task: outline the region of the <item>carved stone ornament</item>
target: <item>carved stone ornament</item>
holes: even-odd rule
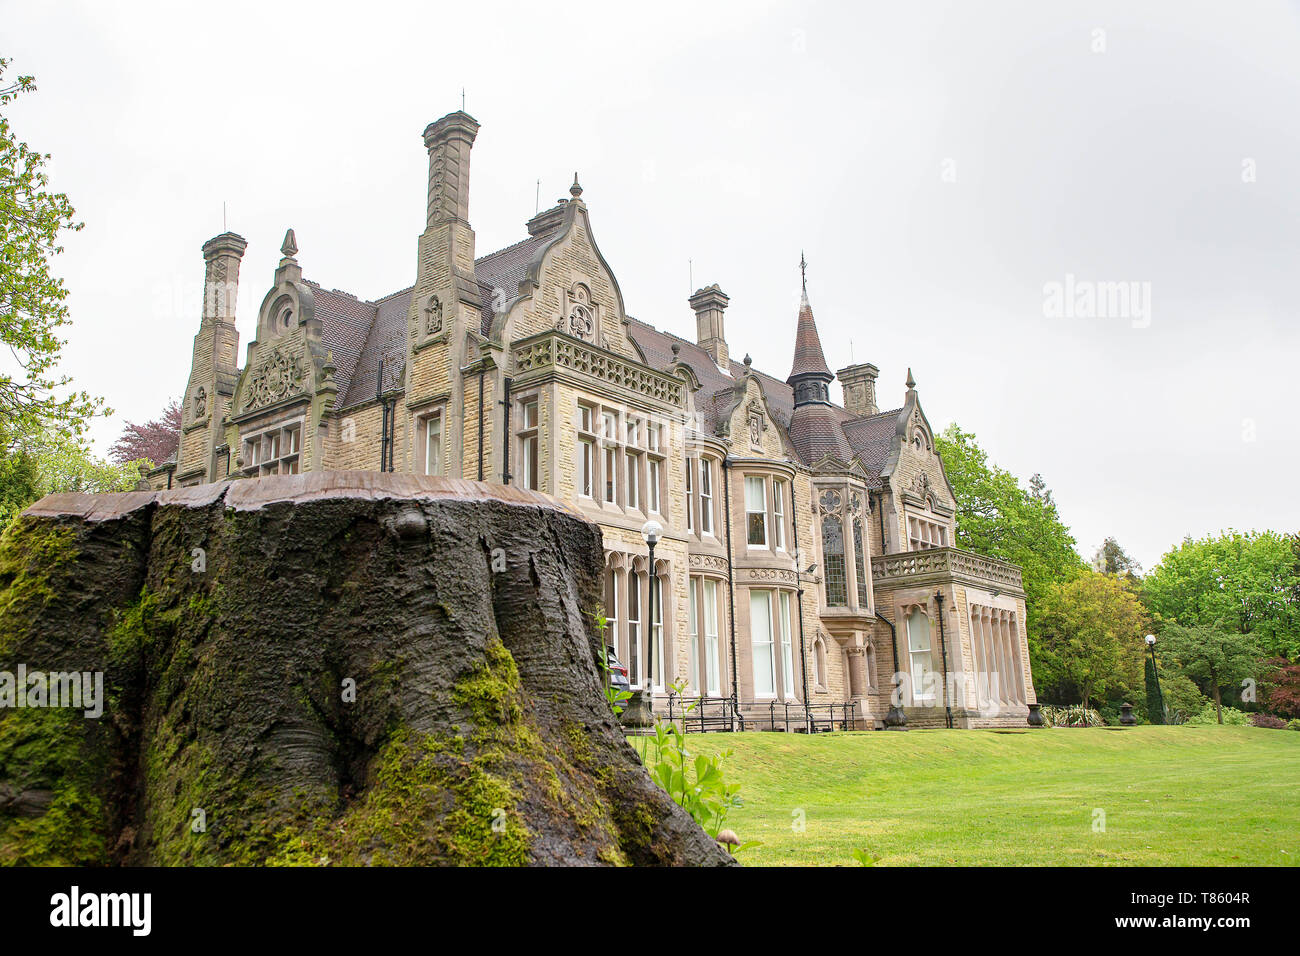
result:
[[[594,341],[595,325],[595,312],[591,301],[590,294],[585,285],[578,282],[568,294],[568,315],[558,324],[558,330],[585,341]]]
[[[432,295],[425,308],[426,316],[426,334],[431,336],[439,334],[442,330],[443,324],[443,307],[437,295]]]
[[[276,347],[271,354],[257,369],[250,380],[248,397],[244,409],[253,409],[276,403],[301,391],[303,387],[303,371],[298,358]]]
[[[841,508],[842,502],[842,497],[840,491],[833,489],[825,489],[820,496],[820,507],[822,512],[828,514],[838,514]]]
[[[930,480],[925,472],[920,472],[912,479],[910,491],[921,498],[927,497],[931,491],[931,485]]]
[[[853,514],[860,515],[863,510],[863,506],[862,497],[860,493],[853,491],[850,497],[850,507]]]
[[[751,401],[748,407],[748,421],[751,444],[757,446],[761,444],[762,433],[766,430],[766,424],[760,404],[756,401]]]
[[[446,162],[444,157],[440,155],[434,158],[430,168],[429,202],[430,210],[435,215],[441,211],[445,193]]]
[[[206,391],[203,386],[199,386],[193,397],[193,418],[198,419],[202,418],[206,415],[207,397]]]

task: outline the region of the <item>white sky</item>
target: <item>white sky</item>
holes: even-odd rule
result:
[[[289,226],[307,277],[371,299],[411,284],[425,205],[424,125],[461,105],[483,124],[473,154],[471,213],[481,255],[522,238],[540,177],[543,209],[579,174],[601,249],[617,274],[631,315],[691,337],[690,287],[718,282],[731,297],[727,333],[732,352],[783,378],[791,364],[801,248],[809,258],[809,292],[831,367],[869,360],[881,368],[881,405],[899,405],[909,364],[935,427],[957,420],[1017,476],[1043,473],[1087,556],[1110,533],[1148,568],[1186,533],[1298,525],[1297,303],[1292,277],[1300,243],[1300,19],[1293,4],[978,3],[506,4],[35,4],[0,0],[0,52],[40,87],[10,112],[19,137],[52,155],[53,186],[68,193],[85,224],[56,265],[70,287],[73,320],[63,370],[118,411],[94,430],[102,453],[127,420],[147,420],[183,390],[198,320],[203,241],[228,227],[250,240],[241,275],[241,356]],[[1150,320],[1046,317],[1044,284],[1081,280],[1150,282]]]

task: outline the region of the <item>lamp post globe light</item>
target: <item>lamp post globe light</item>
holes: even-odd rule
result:
[[[1159,679],[1158,664],[1155,650],[1156,638],[1155,634],[1149,634],[1144,637],[1150,653],[1153,674],[1160,714],[1164,722],[1168,722],[1168,716]]]

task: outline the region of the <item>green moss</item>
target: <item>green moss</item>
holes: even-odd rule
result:
[[[52,801],[44,814],[37,817],[0,817],[0,865],[105,865],[108,861],[110,827],[95,776],[95,761],[86,752],[87,722],[76,712],[62,708],[35,708],[0,712],[0,777],[15,789],[53,791]]]
[[[319,820],[303,831],[284,830],[277,835],[282,847],[267,862],[271,865],[323,864],[425,865],[429,864],[520,865],[528,862],[529,834],[516,808],[519,798],[515,785],[501,773],[501,754],[485,753],[467,759],[439,735],[419,734],[406,728],[387,742],[376,759],[373,785],[362,799],[334,821]]]
[[[489,728],[512,724],[520,720],[523,712],[519,701],[520,681],[518,671],[512,656],[499,640],[492,639],[485,648],[486,659],[471,676],[458,682],[453,691],[453,700],[468,711],[474,723],[481,728]]]
[[[73,530],[45,521],[21,517],[8,523],[0,537],[0,653],[8,651],[25,632],[27,624],[36,619],[58,590],[54,579],[68,571],[78,555]]]

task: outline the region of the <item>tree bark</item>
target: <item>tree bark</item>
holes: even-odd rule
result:
[[[651,780],[625,739],[605,698],[594,615],[602,599],[603,554],[600,528],[538,493],[468,481],[369,472],[324,472],[127,495],[53,495],[32,507],[0,543],[0,670],[102,672],[106,709],[99,720],[69,709],[0,709],[0,793],[51,793],[49,802],[0,801],[0,863],[185,865],[342,864],[728,864],[734,861]]]

